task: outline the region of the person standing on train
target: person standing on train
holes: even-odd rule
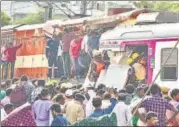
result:
[[[62,47],[62,38],[63,34],[61,32],[58,34],[59,42],[58,50],[57,57],[57,61],[58,73],[60,78],[64,77],[64,62],[62,56],[63,52]]]
[[[11,73],[10,78],[12,79],[14,75],[14,69],[16,58],[16,53],[18,49],[22,47],[22,44],[15,46],[14,47],[13,43],[10,43],[8,47],[9,48],[7,48],[4,50],[4,54],[6,58],[5,67],[5,78],[7,78],[8,74],[8,73],[9,68]],[[8,67],[9,65],[10,63],[10,68]]]
[[[48,73],[48,77],[51,78],[52,78],[52,70],[53,64],[56,68],[57,64],[57,61],[56,60],[57,56],[58,48],[59,43],[57,39],[55,39],[56,37],[55,38],[56,35],[51,36],[53,37],[47,37],[48,41],[47,40],[46,51],[46,56],[48,60],[49,69]]]
[[[72,61],[74,67],[75,73],[76,78],[79,79],[82,77],[82,69],[80,65],[79,64],[78,60],[80,55],[81,45],[82,39],[80,34],[76,34],[76,38],[75,39],[71,41],[70,50],[70,54]]]
[[[71,64],[69,52],[70,46],[71,41],[74,39],[75,39],[75,34],[72,29],[73,28],[65,28],[64,31],[64,33],[62,37],[62,42],[63,54],[64,66],[65,72],[65,76],[68,78],[70,78],[70,62]]]

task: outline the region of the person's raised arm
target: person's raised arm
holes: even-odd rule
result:
[[[14,47],[16,50],[17,50],[22,47],[22,44],[20,44]]]
[[[110,99],[111,103],[106,109],[103,109],[104,116],[106,114],[110,114],[113,110],[117,102],[116,98],[115,100],[115,95],[113,90],[109,91],[111,92],[111,101]]]

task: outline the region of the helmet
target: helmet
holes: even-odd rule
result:
[[[169,89],[168,87],[161,87],[161,91],[164,93],[168,93]]]
[[[133,61],[132,57],[131,59],[130,57],[127,61],[127,64],[130,65]]]
[[[132,59],[134,60],[140,56],[139,53],[136,53],[132,54]]]

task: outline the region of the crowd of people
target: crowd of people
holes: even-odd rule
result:
[[[12,81],[8,80],[1,84],[1,92],[0,96],[1,100],[1,126],[78,126],[104,126],[102,125],[116,126],[179,126],[179,114],[177,114],[179,109],[179,89],[174,89],[170,90],[166,88],[160,88],[157,84],[153,84],[150,89],[146,96],[144,96],[148,89],[148,85],[140,84],[136,87],[132,84],[127,84],[124,89],[118,91],[115,89],[110,87],[106,87],[106,84],[101,84],[95,87],[91,86],[90,85],[84,88],[82,84],[72,84],[68,82],[58,82],[54,80],[49,82],[45,82],[45,80],[30,80],[25,74],[19,79],[15,77]],[[171,118],[168,122],[167,120]]]
[[[110,61],[107,52],[100,52],[96,51],[99,47],[99,40],[101,35],[104,31],[102,29],[98,30],[90,30],[89,26],[86,26],[84,32],[75,32],[71,27],[67,28],[62,32],[55,34],[51,37],[47,35],[46,55],[49,67],[48,77],[52,78],[53,66],[57,70],[55,74],[62,79],[58,82],[52,79],[49,83],[44,80],[29,79],[29,76],[24,75],[20,78],[14,78],[13,74],[16,57],[16,51],[23,45],[13,46],[12,44],[6,45],[1,49],[2,55],[1,61],[5,68],[5,72],[3,75],[3,79],[7,79],[9,64],[11,65],[11,79],[1,83],[1,91],[0,95],[1,101],[0,105],[1,109],[1,125],[4,126],[101,126],[105,125],[112,126],[179,126],[179,116],[178,112],[179,108],[179,89],[174,89],[170,90],[167,88],[160,87],[156,84],[154,84],[150,87],[150,91],[148,93],[149,86],[145,84],[146,72],[146,60],[145,55],[141,56],[136,52],[132,53],[127,62],[131,68],[128,74],[129,78],[124,88],[120,90],[110,87],[106,87],[110,84],[99,84],[98,86],[90,84],[84,87],[82,84],[72,84],[67,81],[74,76],[78,79],[83,78],[87,75],[90,81],[96,83],[101,71],[107,69],[110,64]]]
[[[101,35],[104,31],[104,29],[99,29],[91,30],[89,26],[85,26],[84,30],[76,31],[75,32],[75,27],[68,27],[64,28],[64,30],[58,33],[55,32],[56,29],[54,29],[54,33],[53,35],[45,34],[47,41],[45,52],[48,63],[49,70],[47,76],[52,79],[53,74],[51,73],[54,73],[54,77],[69,79],[75,77],[78,79],[83,78],[85,74],[85,77],[92,58],[92,51],[99,48],[99,40]],[[3,68],[3,73],[2,75],[3,79],[8,79],[8,78],[12,79],[14,75],[14,67],[16,59],[16,53],[18,49],[22,47],[22,44],[18,45],[14,45],[12,41],[11,43],[6,43],[2,45],[1,52],[2,56],[0,61],[2,62]],[[56,71],[53,71],[53,65],[54,66],[54,70]]]
[[[53,64],[56,67],[55,72],[55,77],[66,78],[64,79],[69,79],[74,77],[78,79],[83,78],[86,76],[91,60],[93,56],[92,53],[96,48],[96,51],[99,47],[99,41],[101,34],[105,31],[102,29],[91,30],[89,26],[85,26],[85,30],[77,31],[75,31],[73,27],[67,27],[62,31],[57,34],[55,34],[51,37],[48,37],[46,49],[46,56],[48,60],[49,68],[49,70],[48,77],[52,78],[52,68]]]

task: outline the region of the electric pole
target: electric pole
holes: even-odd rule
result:
[[[81,12],[80,10],[82,17],[86,15],[87,7],[87,1],[81,1]]]
[[[51,20],[52,18],[53,5],[49,2],[48,3],[48,20]]]
[[[45,9],[44,18],[44,22],[48,21],[46,20],[51,20],[52,19],[52,15],[53,5],[49,2],[45,2],[45,4],[40,4],[37,0],[36,3],[39,7],[41,7]]]

